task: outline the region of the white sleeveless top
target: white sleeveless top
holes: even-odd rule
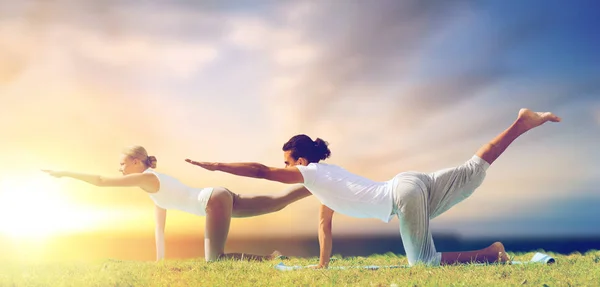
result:
[[[392,196],[393,179],[385,182],[378,182],[353,174],[339,166],[320,163],[311,163],[307,166],[296,166],[302,174],[304,178],[304,186],[316,197],[324,204],[336,212],[350,216],[360,218],[376,218],[388,223],[392,218],[393,201]]]
[[[204,188],[192,188],[182,183],[177,179],[171,176],[157,172],[150,168],[149,168],[144,171],[144,173],[153,173],[158,179],[160,184],[158,192],[152,193],[147,193],[157,206],[166,209],[173,209],[182,211],[201,216],[206,216],[206,206],[213,189],[212,187]]]

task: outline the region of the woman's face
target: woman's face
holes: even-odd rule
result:
[[[124,175],[126,175],[134,173],[138,173],[142,172],[144,167],[140,160],[131,157],[127,155],[123,154],[121,157],[120,163],[120,167],[119,171]]]

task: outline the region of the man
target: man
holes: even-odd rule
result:
[[[526,132],[549,121],[558,123],[561,119],[549,112],[534,112],[528,109],[521,109],[514,123],[491,141],[481,147],[471,159],[457,167],[445,169],[429,174],[414,172],[404,172],[385,182],[377,182],[351,173],[340,167],[319,162],[329,157],[331,153],[326,142],[318,138],[314,141],[305,135],[298,135],[291,138],[283,147],[286,168],[275,168],[256,163],[219,163],[199,162],[185,159],[190,163],[212,171],[218,170],[240,176],[259,178],[290,184],[302,184],[321,201],[319,229],[320,261],[316,268],[324,268],[328,266],[332,248],[331,223],[334,211],[358,218],[378,218],[387,223],[395,215],[400,219],[400,233],[410,266],[419,263],[430,265],[440,265],[476,262],[505,262],[509,260],[502,243],[496,242],[486,248],[479,250],[459,252],[436,252],[429,226],[429,221],[470,196],[482,182],[489,167],[506,149],[514,140]]]

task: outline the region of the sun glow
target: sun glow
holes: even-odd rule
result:
[[[35,175],[28,176],[13,176],[0,179],[0,234],[7,235],[14,238],[20,238],[41,239],[67,232],[87,229],[97,223],[100,218],[71,202],[66,197],[61,191],[60,185],[56,179],[43,174]]]

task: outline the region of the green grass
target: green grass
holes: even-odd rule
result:
[[[465,265],[438,267],[417,266],[410,268],[371,270],[356,269],[340,270],[312,270],[308,269],[284,272],[275,270],[273,266],[280,261],[260,262],[223,261],[206,264],[203,260],[169,260],[157,263],[151,262],[108,260],[89,262],[0,262],[0,286],[396,286],[569,286],[600,286],[600,251],[591,251],[584,254],[559,255],[551,253],[558,262],[553,265],[534,264],[526,265],[495,265],[481,266]],[[406,257],[391,254],[366,257],[343,258],[333,262],[331,266],[385,265],[406,264]],[[293,258],[284,261],[289,265],[308,265],[317,263],[317,258],[303,259]],[[533,253],[511,254],[515,260],[529,260]]]

